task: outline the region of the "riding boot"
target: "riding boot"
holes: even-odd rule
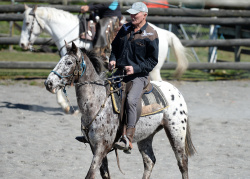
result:
[[[128,154],[132,153],[130,152],[133,147],[132,145],[133,137],[135,132],[135,128],[127,128],[126,134],[126,138],[124,135],[118,142],[115,143],[115,147],[120,150],[121,150],[125,151],[123,152]]]
[[[130,150],[133,148],[132,143],[135,131],[135,128],[127,128],[127,137],[129,140],[129,146]]]

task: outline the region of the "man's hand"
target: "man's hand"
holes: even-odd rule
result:
[[[85,13],[85,12],[89,11],[89,6],[87,5],[83,5],[85,6],[81,6],[81,13]]]
[[[134,71],[133,66],[125,66],[126,74],[129,75],[134,74]]]
[[[116,65],[116,61],[110,61],[108,67],[108,68],[111,72],[115,67]]]

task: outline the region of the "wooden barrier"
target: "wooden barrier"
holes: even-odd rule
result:
[[[223,47],[242,46],[250,46],[250,39],[236,39],[224,40],[218,39],[220,40],[181,40],[182,44],[186,47],[208,47],[212,46]],[[21,37],[1,37],[0,40],[0,44],[7,45],[15,45],[19,44],[20,38]],[[35,45],[55,45],[53,41],[50,41],[52,39],[50,38],[37,38],[37,39],[34,44]]]
[[[20,40],[20,37],[1,37],[0,40],[0,44],[7,45],[18,45]],[[51,38],[42,38],[38,37],[35,42],[34,45],[55,45],[55,44]]]
[[[150,8],[149,11],[149,15],[152,16],[172,16],[193,17],[242,17],[250,17],[250,10],[225,10],[221,9],[217,11],[212,11],[208,9],[198,9],[178,8],[166,8],[168,9],[160,8]],[[21,13],[25,11],[24,5],[0,5],[0,13],[13,13],[13,12],[17,13],[17,12]],[[68,6],[64,5],[39,5],[37,6],[46,7],[52,7],[57,9],[61,9],[67,11],[76,13],[80,12],[81,5],[72,5]],[[128,14],[126,11],[129,7],[121,7],[122,14]],[[35,5],[30,5],[28,6],[32,7]]]
[[[149,22],[159,24],[199,24],[208,25],[212,24],[221,25],[250,25],[250,18],[215,18],[201,17],[203,18],[195,17],[160,17],[148,16],[147,19]],[[23,21],[23,14],[0,14],[0,21]],[[125,16],[128,21],[130,21],[130,16]]]
[[[0,69],[52,69],[56,66],[57,62],[10,62],[0,61]]]
[[[250,26],[250,10],[226,10],[212,11],[204,9],[193,9],[183,8],[179,9],[169,8],[167,9],[149,9],[149,15],[151,15],[146,18],[149,22],[157,24],[199,24],[206,25],[217,24],[215,25]],[[181,40],[182,44],[186,47],[231,47],[250,46],[250,39],[241,39],[241,36],[236,39],[222,40]],[[9,13],[7,14],[0,14],[0,21],[23,21],[23,14],[17,13],[13,14],[13,12],[24,12],[24,5],[2,5],[0,8],[0,13]],[[45,7],[52,7],[75,13],[80,11],[80,5],[73,5],[69,6],[59,5],[39,5]],[[0,39],[0,44],[11,45],[15,45],[19,43],[20,37],[4,37]],[[44,45],[50,38],[38,38],[34,44],[37,45]],[[127,7],[121,8],[123,14],[126,14]],[[130,15],[125,15],[128,21],[130,21]],[[55,45],[51,41],[48,45]],[[240,51],[238,52],[235,54],[240,54]],[[218,18],[212,18],[216,16]],[[247,31],[245,35],[248,35]],[[12,12],[11,14],[8,12]]]
[[[232,62],[219,62],[217,63],[190,63],[188,67],[188,70],[198,70],[215,69],[225,69],[244,70],[250,70],[250,62],[236,62],[238,63]],[[171,69],[175,69],[176,67],[176,63],[165,63],[161,69],[164,70]]]
[[[188,69],[188,70],[192,70],[196,69],[200,70],[211,69],[225,69],[244,70],[250,70],[250,62],[236,62],[238,63],[230,62],[219,62],[217,63],[190,63]],[[0,69],[52,69],[56,66],[57,62],[10,62],[0,61]],[[176,67],[176,63],[165,63],[162,68],[162,70],[175,69]]]
[[[207,9],[215,7],[222,9],[246,9],[250,6],[250,2],[247,0],[227,1],[228,2],[222,1],[213,1],[209,0],[205,1],[182,1],[172,0],[168,0],[168,3],[177,7],[179,7],[181,1],[184,5],[191,6],[199,4],[206,8]],[[15,0],[15,2],[24,3],[28,2],[28,3],[32,2],[39,3],[61,4],[76,3],[83,3],[83,0],[32,0],[34,1],[28,0]],[[133,3],[136,1],[142,1],[140,0],[119,0],[122,7],[123,2],[129,3],[127,2]],[[104,3],[103,2],[103,0],[88,0],[88,2]],[[112,0],[105,0],[105,2],[112,2]],[[9,2],[11,0],[1,0],[3,1],[7,1]],[[149,2],[151,1],[153,0],[149,0]]]

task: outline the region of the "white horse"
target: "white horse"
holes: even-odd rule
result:
[[[92,49],[93,47],[92,41],[86,41],[78,39],[79,33],[79,18],[71,13],[53,8],[47,7],[30,8],[25,5],[24,17],[21,36],[19,45],[24,49],[30,48],[37,38],[42,31],[44,31],[50,34],[60,52],[61,57],[66,54],[65,42],[63,41],[69,42],[73,41],[77,46],[81,48],[83,47],[88,50]],[[169,46],[173,48],[177,61],[176,76],[180,76],[186,69],[188,65],[188,61],[186,57],[186,52],[185,48],[175,34],[169,31],[160,28],[150,23],[149,24],[154,27],[158,34],[159,40],[159,56],[157,65],[150,74],[151,79],[154,81],[162,81],[160,70],[164,63],[167,57],[168,51]],[[58,102],[66,112],[71,108],[69,106],[62,96],[61,90],[57,95]]]

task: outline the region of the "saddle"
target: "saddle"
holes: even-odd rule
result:
[[[139,112],[138,118],[141,116],[145,116],[154,114],[160,112],[168,107],[168,103],[159,87],[153,83],[149,83],[144,89],[141,98],[141,109],[139,109],[140,113]],[[113,106],[115,112],[120,114],[122,120],[124,113],[124,104],[126,96],[121,96],[127,94],[129,89],[130,88],[128,83],[128,85],[122,82],[121,92],[117,93],[111,93],[111,95]],[[110,91],[114,91],[116,90],[112,87],[111,86]]]
[[[94,43],[94,47],[104,47],[111,44],[111,43],[115,37],[119,30],[125,22],[126,20],[126,18],[122,16],[121,20],[119,21],[120,20],[116,17],[106,17],[99,20],[94,20],[93,18],[89,20],[87,20],[83,18],[79,19],[80,22],[79,27],[79,35],[81,39],[84,39],[95,42]]]

